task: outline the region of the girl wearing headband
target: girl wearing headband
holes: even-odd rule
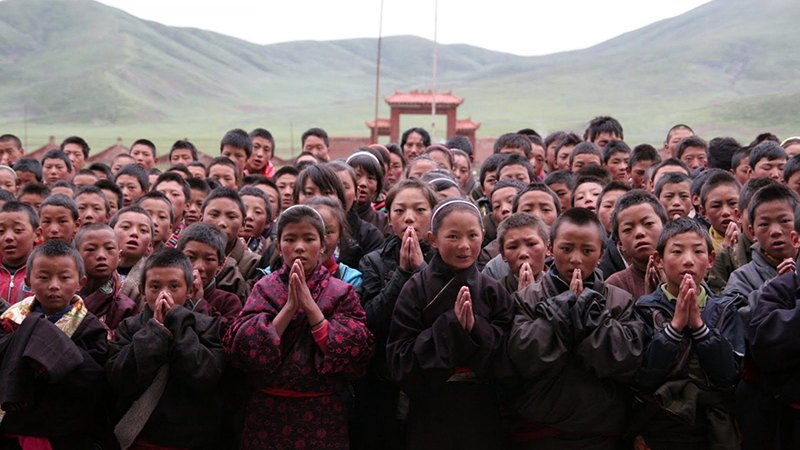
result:
[[[356,171],[356,186],[357,190],[355,203],[355,207],[361,219],[374,225],[386,235],[390,235],[386,213],[376,209],[377,203],[383,205],[382,191],[383,193],[384,168],[379,159],[368,148],[354,153],[345,161]]]
[[[505,345],[513,318],[513,304],[507,291],[495,280],[479,272],[476,264],[483,237],[481,214],[475,205],[462,198],[441,202],[432,215],[428,241],[438,252],[426,267],[406,283],[396,303],[386,349],[389,374],[410,398],[407,447],[417,449],[462,448],[503,448],[505,433],[501,424],[501,408],[496,389],[498,379],[510,373],[505,354]]]
[[[256,388],[249,395],[241,448],[295,449],[303,447],[316,448],[349,448],[347,421],[342,397],[336,394],[345,390],[349,380],[361,376],[374,351],[374,341],[365,324],[365,315],[353,286],[331,276],[329,270],[318,262],[323,251],[324,221],[320,213],[308,206],[297,205],[284,210],[278,221],[276,249],[285,260],[282,269],[263,278],[256,284],[239,317],[233,323],[224,340],[225,349],[233,366],[250,375],[250,384]]]

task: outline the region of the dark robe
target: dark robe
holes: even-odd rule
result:
[[[80,294],[88,310],[102,321],[111,332],[109,335],[113,340],[113,332],[122,321],[137,314],[138,310],[136,303],[120,291],[117,284],[117,278],[115,275],[105,284],[92,293],[81,291]]]
[[[373,225],[362,220],[354,207],[347,214],[347,219],[350,233],[348,253],[339,255],[339,261],[350,267],[358,267],[361,259],[367,254],[381,247],[384,243],[384,238],[382,233]]]
[[[361,204],[356,203],[354,206],[360,218],[364,221],[373,225],[382,233],[385,238],[393,234],[391,227],[389,223],[387,214],[384,212],[378,211],[374,209],[371,203]]]
[[[437,254],[424,270],[414,275],[404,286],[396,304],[387,345],[387,362],[390,376],[398,382],[411,399],[408,421],[408,446],[415,449],[468,448],[482,449],[503,447],[505,439],[501,424],[501,413],[495,381],[506,376],[511,366],[504,351],[513,318],[513,307],[510,296],[498,282],[480,273],[475,264],[455,273]],[[475,322],[471,332],[467,332],[457,319],[453,309],[461,286],[469,286]]]
[[[213,284],[204,290],[204,294],[203,298],[215,311],[219,313],[221,335],[225,333],[230,325],[240,314],[243,305],[237,296],[231,293],[217,288]]]

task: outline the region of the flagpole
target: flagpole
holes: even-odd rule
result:
[[[435,118],[436,114],[436,93],[437,85],[436,87],[437,75],[437,52],[438,30],[438,0],[435,0],[434,25],[434,36],[433,55],[432,92],[431,124],[431,139],[433,144],[436,140],[436,122]]]
[[[379,126],[378,122],[379,118],[379,99],[381,62],[382,40],[382,22],[384,1],[381,0],[380,8],[379,25],[378,47],[377,52],[376,76],[375,89],[374,123],[374,125],[372,132],[372,142],[377,144],[379,133]]]

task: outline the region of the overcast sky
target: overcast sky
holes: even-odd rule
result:
[[[438,40],[442,43],[465,43],[493,50],[525,55],[538,55],[583,48],[660,20],[682,14],[709,0],[694,0],[645,1],[639,0],[560,0],[550,1],[490,0],[486,1],[438,0]],[[193,27],[217,32],[261,44],[300,40],[326,40],[378,36],[381,0],[237,0],[215,1],[180,0],[99,0],[104,3],[121,9],[138,17],[173,26]],[[384,0],[383,35],[413,35],[434,39],[434,0]]]

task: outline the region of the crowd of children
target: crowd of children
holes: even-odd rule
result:
[[[70,137],[40,160],[29,158],[15,135],[0,135],[0,298],[0,448],[5,449],[544,449],[800,449],[800,346],[793,336],[800,327],[800,137],[783,141],[766,132],[746,146],[727,136],[704,141],[687,124],[671,127],[661,148],[624,143],[621,123],[610,117],[596,117],[581,136],[561,130],[545,137],[528,128],[498,137],[493,154],[480,164],[468,139],[458,136],[438,145],[423,128],[407,129],[399,143],[358,148],[342,159],[333,159],[326,131],[313,127],[302,135],[303,153],[284,168],[272,165],[276,142],[268,130],[231,130],[221,139],[219,156],[204,165],[191,141],[175,141],[161,170],[155,143],[142,138],[108,164],[89,163],[90,147],[81,137]]]

